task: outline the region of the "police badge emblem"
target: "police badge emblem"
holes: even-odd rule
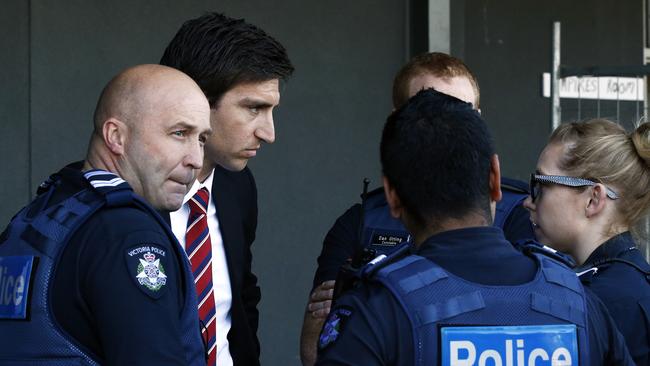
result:
[[[348,307],[339,307],[330,312],[319,338],[318,348],[321,350],[331,344],[336,340],[343,329],[343,327],[348,319],[352,314],[352,309]]]
[[[159,246],[151,244],[143,244],[131,248],[126,251],[126,256],[127,268],[136,284],[138,288],[153,298],[159,298],[165,291],[168,278],[165,267],[168,262],[165,249]]]
[[[156,259],[156,255],[150,252],[146,252],[141,259],[139,259],[140,262],[137,268],[137,273],[136,277],[141,285],[145,286],[152,291],[158,291],[161,287],[165,285],[167,277],[164,272],[164,268],[160,263],[160,259]]]

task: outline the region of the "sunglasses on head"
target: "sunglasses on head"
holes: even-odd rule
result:
[[[593,186],[598,183],[587,179],[568,176],[548,175],[536,174],[532,173],[530,179],[530,193],[533,203],[540,194],[540,184],[555,184],[570,187],[578,187]],[[617,193],[608,187],[605,187],[607,196],[613,200],[620,198]]]

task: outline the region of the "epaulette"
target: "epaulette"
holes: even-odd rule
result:
[[[515,245],[516,248],[525,254],[538,253],[562,263],[570,268],[574,268],[576,264],[572,257],[559,251],[535,241],[528,239],[518,241]]]
[[[643,268],[637,264],[631,261],[625,259],[619,258],[606,258],[601,260],[600,260],[593,263],[588,266],[590,268],[584,267],[580,268],[576,270],[576,273],[582,282],[589,283],[596,274],[605,269],[614,263],[619,263],[627,265],[635,269],[643,275],[650,284],[650,271]]]
[[[125,206],[131,204],[134,199],[134,194],[129,184],[119,176],[111,172],[99,169],[95,169],[84,172],[84,176],[96,192],[105,197],[106,203],[109,207]]]

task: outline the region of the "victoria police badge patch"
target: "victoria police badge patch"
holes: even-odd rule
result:
[[[343,306],[335,308],[331,311],[325,323],[319,339],[319,349],[322,350],[334,342],[335,342],[339,335],[342,331],[345,324],[352,314],[352,309],[348,307]]]
[[[166,288],[167,280],[165,265],[167,263],[166,250],[159,246],[151,244],[143,244],[126,250],[126,257],[127,267],[138,288],[139,288],[148,295],[154,298],[159,298],[164,292]]]

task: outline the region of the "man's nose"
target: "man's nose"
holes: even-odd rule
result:
[[[198,140],[188,145],[189,146],[185,156],[185,165],[192,167],[194,169],[201,169],[202,167],[204,155],[204,147],[202,143]]]
[[[275,140],[274,122],[272,113],[270,111],[268,115],[260,125],[255,132],[255,136],[259,139],[265,142],[270,144],[274,142]]]

